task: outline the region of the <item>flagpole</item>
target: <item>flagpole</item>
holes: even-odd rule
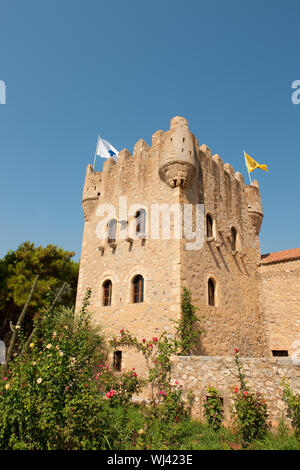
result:
[[[100,137],[98,134],[98,137],[97,142],[96,149],[94,157],[93,169],[94,171],[95,166],[97,153],[98,145]]]
[[[245,150],[243,150],[245,161],[246,167],[247,169],[250,182],[250,186],[252,183],[252,182],[250,174],[247,163],[245,152]]]

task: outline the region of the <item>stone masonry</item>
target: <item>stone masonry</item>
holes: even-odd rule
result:
[[[132,156],[125,148],[119,153],[117,163],[112,157],[105,161],[102,172],[95,172],[90,164],[87,168],[82,203],[85,218],[76,307],[80,307],[87,288],[92,289],[91,309],[95,323],[101,323],[107,338],[125,328],[139,338],[157,336],[163,332],[174,334],[174,320],[179,320],[182,289],[186,287],[190,290],[194,304],[198,309],[203,331],[197,346],[198,362],[194,357],[185,361],[190,364],[197,364],[197,374],[192,376],[197,384],[205,367],[210,366],[225,388],[231,384],[231,372],[220,374],[221,363],[231,365],[234,348],[238,348],[242,357],[258,358],[247,360],[255,378],[269,387],[278,387],[277,379],[280,375],[277,359],[266,361],[276,351],[283,350],[290,356],[300,344],[300,248],[298,259],[295,253],[281,257],[260,257],[259,235],[263,214],[258,183],[245,184],[243,176],[204,145],[200,145],[183,117],[174,117],[171,121],[170,129],[165,132],[159,130],[153,135],[151,148],[142,138],[135,144]],[[145,367],[140,357],[127,350],[122,350],[122,368],[135,368],[145,374]],[[134,302],[133,289],[135,276],[143,276],[143,298],[141,302]],[[107,235],[100,237],[100,227],[107,226],[113,218],[117,226],[113,241]],[[110,301],[105,306],[104,287],[107,280],[111,282]],[[137,215],[145,212],[143,231],[137,231]],[[186,231],[186,221],[190,224],[194,239]],[[186,217],[184,211],[188,206],[192,209]],[[170,233],[164,231],[169,222]],[[265,373],[265,381],[258,377]],[[176,232],[179,225],[181,233]]]

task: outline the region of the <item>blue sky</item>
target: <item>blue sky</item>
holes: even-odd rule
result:
[[[186,117],[200,144],[205,143],[226,162],[247,176],[242,155],[243,148],[258,161],[269,165],[270,173],[257,170],[253,175],[259,181],[265,214],[261,234],[262,253],[299,246],[300,125],[300,106],[291,103],[291,83],[300,78],[299,55],[299,25],[300,1],[187,0],[183,1],[169,0],[42,0],[0,0],[0,77],[7,85],[7,105],[0,105],[0,185],[1,216],[0,257],[27,239],[38,245],[52,243],[76,252],[76,260],[80,255],[83,221],[81,197],[86,165],[92,163],[98,133],[120,150],[125,147],[132,151],[135,143],[141,136],[151,145],[151,136],[158,129],[168,130],[170,118],[178,114]]]

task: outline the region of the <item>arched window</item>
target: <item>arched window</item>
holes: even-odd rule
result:
[[[136,212],[135,217],[137,219],[136,226],[136,234],[140,234],[138,233],[145,234],[146,232],[146,210],[142,209],[141,209]]]
[[[107,227],[108,229],[108,243],[112,243],[116,241],[116,235],[117,223],[116,219],[111,219],[108,223]]]
[[[231,238],[232,250],[235,251],[237,250],[237,231],[234,226],[233,228],[232,226],[231,231]]]
[[[109,306],[111,305],[112,291],[112,284],[111,280],[106,280],[103,284],[103,306]]]
[[[216,304],[216,284],[215,282],[211,277],[208,281],[208,305],[213,306],[217,305]]]
[[[139,275],[138,275],[133,278],[132,282],[133,302],[134,303],[140,303],[144,301],[144,280],[143,276]]]
[[[210,238],[214,236],[213,233],[213,219],[211,215],[209,214],[207,214],[206,217],[206,224],[207,234],[207,238]]]

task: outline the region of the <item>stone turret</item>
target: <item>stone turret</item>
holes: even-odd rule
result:
[[[248,213],[249,215],[256,234],[259,234],[263,218],[263,213],[261,200],[258,181],[254,180],[251,185],[244,187],[245,196],[248,209]]]
[[[162,141],[160,153],[160,158],[159,175],[162,181],[164,182],[172,188],[177,187],[187,188],[197,173],[196,156],[197,151],[195,144],[195,136],[189,131],[187,119],[178,116],[171,119],[171,123],[170,130],[165,132],[162,137]]]

